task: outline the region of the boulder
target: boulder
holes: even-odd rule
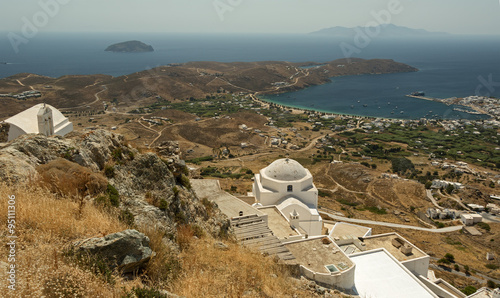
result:
[[[142,268],[155,254],[151,249],[149,245],[149,238],[136,230],[128,230],[108,235],[100,238],[91,238],[74,243],[77,253],[86,253],[93,257],[102,258],[112,270],[116,268],[123,273],[134,272]]]

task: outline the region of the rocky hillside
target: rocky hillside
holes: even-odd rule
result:
[[[191,190],[187,169],[184,163],[176,154],[175,143],[162,147],[160,156],[152,152],[141,154],[126,144],[122,136],[102,130],[99,130],[84,134],[74,134],[68,138],[26,135],[17,139],[0,149],[0,179],[12,183],[25,183],[29,181],[40,181],[57,192],[82,197],[89,201],[103,201],[119,208],[123,212],[132,213],[134,225],[153,226],[173,238],[176,233],[176,226],[183,224],[195,225],[212,235],[226,234],[228,227],[227,220],[220,211],[209,203],[200,201]],[[105,192],[108,184],[117,191],[118,200],[107,201],[98,195]],[[68,184],[79,190],[75,194]]]
[[[25,135],[9,143],[0,145],[0,197],[9,199],[0,201],[0,209],[7,210],[13,201],[16,207],[15,222],[12,232],[4,229],[0,233],[4,237],[16,234],[15,260],[10,260],[8,249],[0,250],[0,289],[15,288],[2,293],[2,297],[177,297],[177,295],[188,297],[219,297],[223,295],[233,297],[304,297],[317,296],[317,287],[306,281],[297,279],[284,267],[259,252],[239,246],[231,236],[228,220],[213,203],[198,198],[192,191],[184,163],[178,156],[179,150],[177,142],[164,142],[152,152],[139,152],[128,145],[122,136],[101,130],[84,133],[72,133],[65,138],[36,135]],[[16,266],[14,279],[8,278],[5,274],[12,264]],[[338,297],[338,292],[319,289],[331,297]],[[0,213],[0,221],[6,222],[11,213]]]

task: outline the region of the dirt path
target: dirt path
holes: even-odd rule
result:
[[[73,107],[64,108],[60,108],[61,111],[74,109],[86,107],[94,104],[101,100],[99,96],[99,94],[103,92],[108,90],[107,86],[105,85],[103,85],[103,90],[96,92],[94,95],[96,99],[93,102],[77,106]]]

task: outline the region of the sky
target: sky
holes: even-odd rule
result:
[[[299,0],[104,0],[29,0],[7,1],[3,0],[1,5],[0,20],[0,31],[20,32],[28,26],[36,26],[40,31],[53,32],[131,32],[222,33],[306,33],[333,26],[355,27],[389,22],[397,25],[420,29],[458,34],[500,34],[500,0]]]

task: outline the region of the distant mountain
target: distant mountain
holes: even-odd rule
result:
[[[139,41],[128,41],[126,42],[125,42],[114,44],[106,48],[105,52],[106,51],[125,53],[134,53],[149,52],[153,52],[154,50],[152,46]]]
[[[406,27],[393,25],[394,24],[383,24],[376,27],[360,27],[348,28],[340,26],[322,29],[309,34],[320,35],[324,35],[344,37],[352,37],[356,35],[360,30],[366,33],[366,31],[373,32],[381,32],[376,35],[382,37],[414,37],[437,36],[443,36],[450,35],[449,33],[439,32],[432,32],[422,29],[414,29]]]

